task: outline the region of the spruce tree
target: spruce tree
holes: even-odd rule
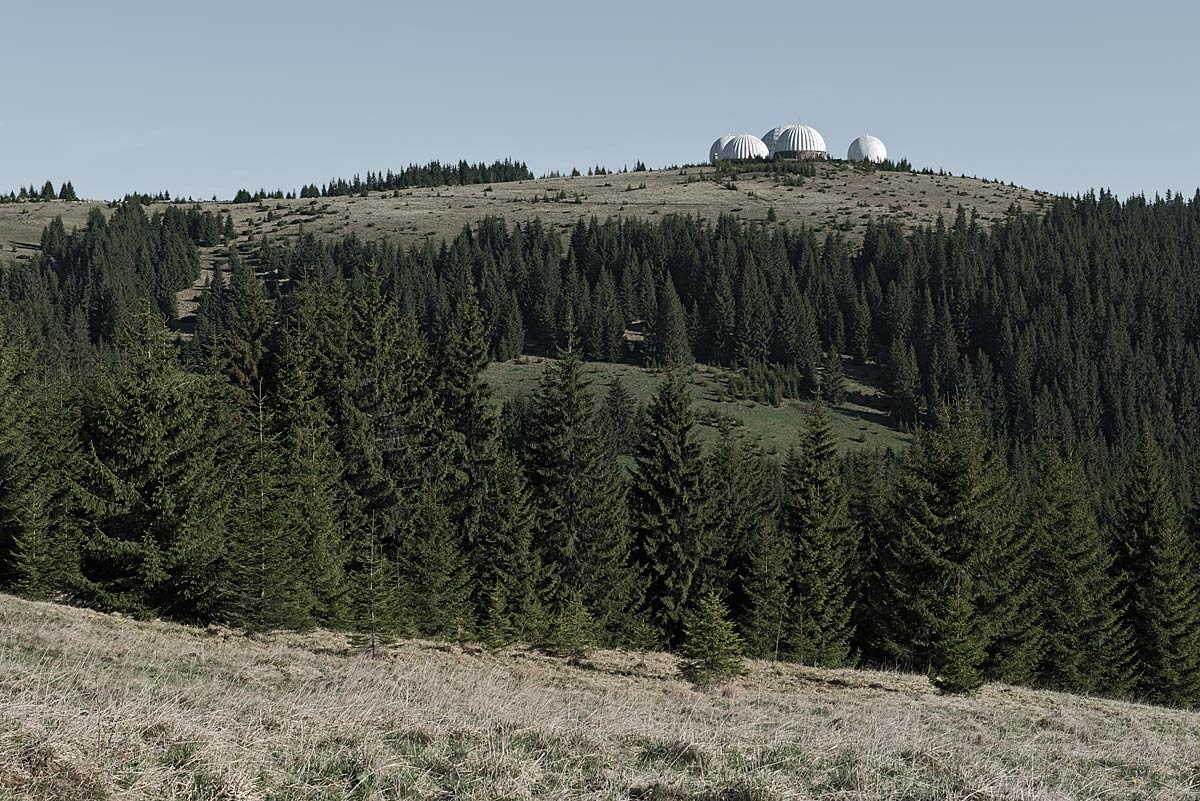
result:
[[[93,525],[84,551],[82,591],[88,601],[100,607],[142,614],[161,614],[187,619],[204,619],[219,611],[224,567],[222,563],[227,520],[225,500],[229,477],[218,469],[216,430],[212,424],[212,397],[203,380],[184,374],[177,364],[161,318],[149,308],[142,315],[137,328],[124,333],[121,344],[124,358],[98,370],[86,397],[83,412],[83,434],[88,453],[82,477]]]
[[[1093,501],[1081,468],[1049,447],[1040,450],[1025,519],[1036,552],[1037,591],[1043,605],[1039,623],[1044,635],[1044,647],[1037,682],[1060,690],[1123,696],[1133,690],[1133,642],[1125,621],[1123,590],[1113,574],[1113,558],[1093,512]]]
[[[1012,623],[1028,611],[1014,601],[1014,593],[1027,587],[1028,580],[1022,572],[1028,561],[1013,551],[1013,505],[1009,482],[1002,462],[990,450],[982,435],[976,412],[965,404],[942,411],[940,428],[920,431],[904,460],[893,499],[894,536],[880,553],[881,591],[877,648],[884,659],[916,669],[933,669],[949,648],[961,658],[980,659],[957,669],[983,671],[983,658],[994,655],[988,650],[1011,632]],[[954,611],[953,627],[947,628],[946,609]],[[947,605],[954,594],[962,595]]]
[[[977,635],[980,625],[970,599],[973,593],[970,587],[972,580],[961,569],[934,605],[939,610],[935,621],[930,653],[930,668],[932,681],[940,691],[950,694],[965,694],[973,692],[984,684],[980,667],[985,657],[984,641]]]
[[[1188,544],[1167,480],[1162,454],[1148,426],[1144,426],[1141,441],[1122,486],[1115,533],[1119,547],[1117,565],[1129,598],[1129,625],[1134,634],[1140,676],[1139,693],[1155,702],[1192,706],[1200,701],[1200,589],[1197,585],[1198,568],[1194,549]]]
[[[608,631],[616,630],[633,597],[633,576],[628,564],[629,544],[624,482],[612,451],[608,449],[596,415],[596,408],[577,353],[570,346],[544,375],[528,437],[525,459],[536,515],[540,558],[550,575],[553,606],[560,608],[566,599],[577,594]]]
[[[341,484],[344,467],[333,441],[333,430],[328,410],[320,394],[313,347],[314,321],[298,311],[290,314],[281,331],[275,351],[270,413],[283,467],[279,490],[297,524],[293,534],[302,555],[303,573],[297,579],[307,583],[313,601],[308,613],[319,624],[334,625],[345,619],[345,569],[348,556],[348,538],[342,524],[345,497]]]
[[[727,595],[732,619],[744,639],[747,653],[761,658],[779,655],[788,603],[787,547],[777,522],[777,469],[734,427],[726,424],[721,426],[721,437],[709,460],[707,499],[711,512],[710,526],[714,534],[714,547],[702,565],[697,583],[699,592],[715,591]]]
[[[654,361],[658,366],[671,368],[692,364],[693,358],[688,332],[688,320],[669,274],[659,291],[657,302],[657,313],[653,336],[653,345]]]
[[[792,453],[787,463],[787,497],[784,508],[783,529],[790,551],[790,607],[787,626],[786,645],[789,656],[807,664],[839,667],[851,658],[853,600],[850,593],[852,578],[848,569],[857,547],[857,535],[848,513],[848,494],[842,478],[840,463],[825,404],[817,402],[806,420],[800,448]]]
[[[568,597],[554,618],[547,636],[542,644],[543,650],[552,655],[566,658],[570,664],[579,664],[596,645],[600,634],[598,626],[580,597],[576,594]]]
[[[29,548],[46,536],[39,477],[42,473],[35,437],[36,407],[32,393],[33,387],[28,373],[30,354],[0,321],[0,586],[12,590],[19,580],[28,586],[41,586],[42,576],[32,574],[32,564],[20,569],[18,547],[24,541]]]
[[[213,344],[214,352],[213,356],[219,369],[230,381],[237,393],[239,401],[251,409],[255,406],[262,375],[262,367],[273,322],[273,315],[262,283],[250,268],[232,251],[230,258],[230,283],[221,293],[225,319],[219,340]]]
[[[632,456],[636,449],[640,435],[640,408],[635,398],[620,378],[616,377],[612,380],[605,395],[601,420],[611,451],[619,456]]]
[[[692,583],[698,568],[712,547],[706,512],[703,460],[694,430],[694,415],[684,373],[675,371],[659,388],[648,409],[644,436],[636,456],[630,498],[634,537],[634,561],[641,573],[644,591],[644,607],[649,621],[663,632],[668,644],[676,644],[681,636],[683,617],[692,600]]]
[[[845,402],[847,396],[846,377],[839,344],[834,344],[825,358],[821,375],[820,398],[827,404],[835,406]]]
[[[245,449],[245,463],[240,472],[244,478],[231,512],[227,561],[229,579],[224,604],[226,616],[235,623],[250,629],[302,629],[312,625],[315,602],[306,576],[305,543],[299,536],[307,522],[298,518],[294,500],[285,490],[285,466],[278,436],[271,422],[265,395],[260,391],[256,399]]]
[[[679,671],[684,678],[701,688],[723,683],[747,673],[743,655],[743,644],[728,616],[728,611],[716,592],[709,592],[700,597],[695,609],[688,617],[684,626],[680,651]]]
[[[893,420],[900,425],[911,425],[915,423],[920,410],[920,395],[919,376],[915,354],[910,344],[896,339],[889,350],[890,384]]]
[[[509,454],[503,453],[486,479],[484,514],[481,520],[481,536],[468,554],[473,612],[477,619],[491,622],[493,635],[500,636],[495,626],[503,622],[507,637],[533,638],[538,634],[534,629],[542,614],[543,598],[547,578],[534,544],[536,525],[535,505],[519,461]],[[503,618],[496,617],[502,611]]]

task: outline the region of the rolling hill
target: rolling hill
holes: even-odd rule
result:
[[[817,163],[817,174],[795,187],[761,174],[743,174],[730,184],[712,181],[712,167],[542,179],[508,183],[402,190],[396,198],[390,193],[315,199],[269,200],[259,203],[201,202],[201,208],[231,213],[240,235],[291,237],[302,229],[321,235],[357,234],[369,240],[384,237],[407,243],[450,236],[487,215],[503,217],[511,223],[539,218],[561,230],[568,230],[580,219],[616,216],[647,218],[667,214],[691,214],[714,220],[721,213],[733,213],[744,219],[765,221],[773,207],[780,223],[823,231],[838,228],[852,237],[861,233],[868,219],[893,218],[906,225],[930,224],[958,204],[977,210],[983,222],[998,218],[1014,203],[1032,211],[1050,201],[1050,194],[981,179],[898,172],[866,172],[846,162]],[[0,203],[0,249],[18,257],[36,246],[42,228],[61,214],[67,227],[82,226],[96,201],[63,202]]]

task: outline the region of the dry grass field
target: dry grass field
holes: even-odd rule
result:
[[[906,225],[933,223],[940,213],[950,217],[958,204],[977,209],[983,221],[995,220],[1014,202],[1029,210],[1040,208],[1052,198],[1048,194],[977,179],[888,172],[866,173],[843,161],[817,164],[818,174],[800,186],[787,186],[765,176],[741,176],[732,190],[700,177],[713,173],[708,167],[465,186],[402,190],[398,197],[377,192],[369,196],[268,201],[261,204],[201,203],[202,207],[232,214],[239,233],[288,237],[302,229],[330,237],[353,233],[369,239],[386,238],[411,244],[432,236],[436,242],[489,215],[504,217],[510,223],[538,218],[560,230],[568,230],[581,218],[634,217],[648,219],[667,214],[690,214],[713,220],[721,213],[732,213],[744,219],[764,221],[773,206],[780,223],[823,231],[838,228],[851,237],[859,236],[868,219],[893,218]],[[29,254],[29,245],[37,246],[42,228],[60,214],[68,228],[82,226],[95,202],[56,202],[0,204],[0,258]],[[562,191],[567,199],[543,203],[540,198],[557,198]]]
[[[729,801],[781,799],[1157,799],[1179,801],[1200,797],[1200,714],[992,685],[973,698],[939,697],[922,676],[752,663],[750,675],[721,692],[699,692],[676,679],[670,655],[599,652],[578,668],[519,647],[500,652],[421,641],[403,642],[379,659],[351,653],[343,636],[322,632],[249,637],[237,632],[131,620],[0,595],[0,799],[210,799],[653,799],[657,801]]]

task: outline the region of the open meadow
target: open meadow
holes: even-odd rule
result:
[[[987,686],[975,697],[941,697],[923,676],[809,668],[783,663],[751,662],[751,674],[722,691],[699,692],[677,678],[671,655],[598,651],[577,667],[520,646],[493,653],[476,646],[407,640],[376,659],[351,651],[344,636],[325,632],[251,636],[230,630],[138,621],[0,595],[0,800],[95,801],[102,799],[528,799],[655,799],[659,801],[768,801],[772,799],[1080,799],[1180,801],[1200,797],[1200,713],[1001,686]]]

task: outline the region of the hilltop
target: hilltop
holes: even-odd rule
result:
[[[773,207],[779,223],[822,231],[838,229],[852,238],[859,236],[869,219],[894,219],[907,226],[930,224],[959,205],[976,210],[984,223],[999,218],[1014,203],[1028,210],[1040,209],[1052,199],[1050,194],[974,178],[885,171],[866,172],[850,163],[834,162],[816,163],[816,174],[795,187],[761,174],[744,174],[733,181],[734,189],[712,180],[712,166],[592,176],[565,177],[483,185],[454,186],[401,190],[395,198],[391,192],[372,192],[368,197],[352,196],[314,199],[268,200],[259,203],[201,202],[201,208],[231,213],[240,235],[289,237],[303,229],[325,237],[355,233],[367,239],[387,238],[408,244],[432,237],[436,243],[487,216],[499,216],[511,223],[537,219],[566,232],[580,219],[620,216],[646,219],[665,214],[690,214],[713,220],[723,212],[749,220],[766,221]],[[0,204],[0,249],[19,256],[38,244],[41,229],[61,214],[67,227],[82,226],[97,201],[51,202]]]
[[[751,674],[723,692],[702,693],[676,679],[670,655],[599,651],[577,667],[521,647],[498,651],[426,641],[404,641],[377,659],[353,652],[342,635],[325,632],[248,635],[238,631],[139,621],[0,595],[0,799],[260,799],[509,798],[710,800],[834,797],[844,799],[1185,799],[1198,797],[1200,714],[995,685],[970,698],[939,696],[922,676],[847,670],[822,670],[781,663],[751,662]]]

